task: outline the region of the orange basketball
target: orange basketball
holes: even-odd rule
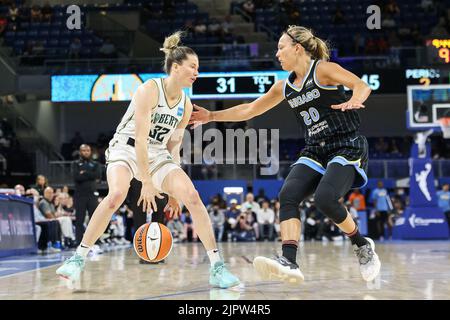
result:
[[[133,242],[134,248],[138,256],[144,260],[151,262],[157,262],[166,258],[169,254],[172,248],[173,240],[170,230],[162,224],[155,222],[147,223],[138,228],[134,236]]]

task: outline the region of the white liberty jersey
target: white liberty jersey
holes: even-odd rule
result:
[[[173,106],[169,106],[167,101],[163,78],[154,78],[147,81],[155,81],[156,85],[158,88],[158,96],[159,94],[158,104],[152,111],[149,139],[149,147],[153,149],[167,149],[167,143],[178,125],[183,118],[184,110],[187,98],[183,90],[179,99]],[[135,107],[132,100],[125,114],[116,129],[116,135],[125,136],[135,139],[136,126],[135,121]]]

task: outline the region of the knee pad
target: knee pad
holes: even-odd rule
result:
[[[316,191],[314,198],[317,209],[331,219],[334,223],[339,224],[345,220],[347,216],[347,212],[345,208],[338,201],[338,194],[333,186],[325,182],[321,182],[319,186]]]
[[[300,216],[299,205],[301,201],[298,200],[295,193],[292,188],[287,188],[283,187],[279,193],[280,205],[280,212],[279,216],[280,222],[291,219],[291,218],[295,218],[300,220]]]

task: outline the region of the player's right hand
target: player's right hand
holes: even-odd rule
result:
[[[150,179],[147,179],[142,181],[141,195],[137,203],[138,207],[142,201],[143,205],[143,211],[149,214],[152,209],[154,213],[157,211],[157,207],[155,199],[155,197],[159,197],[157,198],[162,199],[164,198],[154,186]]]
[[[193,104],[193,108],[195,109],[192,113],[189,121],[189,125],[193,125],[190,127],[193,129],[200,125],[205,124],[211,121],[211,113],[210,111],[195,104]]]

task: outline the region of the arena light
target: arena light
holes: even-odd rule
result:
[[[244,189],[241,187],[224,187],[224,193],[229,194],[239,194],[243,193]]]

